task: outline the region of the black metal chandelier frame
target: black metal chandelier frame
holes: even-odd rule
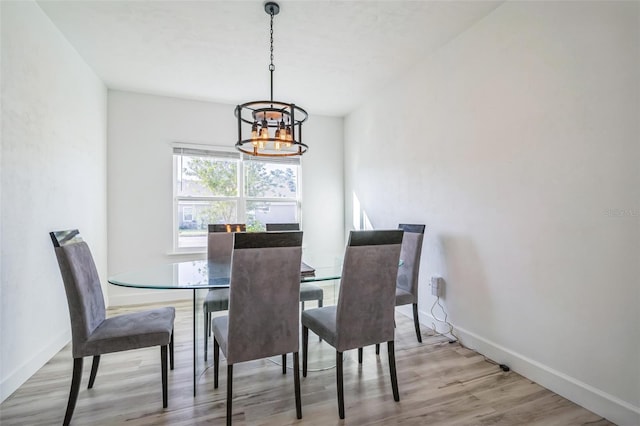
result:
[[[236,106],[235,111],[238,129],[238,138],[235,145],[238,150],[251,156],[279,157],[298,156],[303,154],[308,150],[308,146],[302,142],[302,125],[308,118],[307,112],[302,108],[292,103],[273,101],[273,75],[275,68],[273,61],[273,17],[279,13],[280,8],[277,3],[269,1],[264,4],[265,11],[270,17],[270,57],[271,61],[269,65],[270,79],[270,100],[253,101],[242,104]]]

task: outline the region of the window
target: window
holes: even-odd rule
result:
[[[183,223],[187,223],[194,222],[193,215],[193,206],[184,206],[182,210],[182,221]]]
[[[180,147],[173,148],[174,199],[174,249],[179,250],[206,247],[208,224],[219,223],[246,223],[248,232],[265,230],[265,223],[282,223],[299,222],[300,212],[300,164],[298,158],[275,159],[243,156],[239,153],[213,149],[209,150]]]

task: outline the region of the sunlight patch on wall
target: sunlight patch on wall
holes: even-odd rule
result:
[[[353,230],[372,230],[373,227],[365,211],[361,207],[360,201],[354,191],[352,198],[353,212]]]

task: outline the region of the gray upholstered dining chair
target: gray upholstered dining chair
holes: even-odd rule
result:
[[[174,307],[168,307],[132,313],[106,318],[106,311],[101,287],[96,267],[89,248],[80,236],[78,230],[50,232],[50,234],[63,280],[70,314],[72,337],[73,373],[70,393],[63,425],[69,425],[77,400],[82,375],[83,357],[94,356],[88,386],[89,390],[93,387],[101,355],[110,353],[155,346],[160,346],[162,381],[163,407],[168,407],[167,386],[167,346],[169,350],[169,363],[172,370],[174,366],[173,333],[175,311]]]
[[[268,232],[279,231],[299,231],[300,227],[299,223],[268,223],[264,226],[266,226],[266,231]]]
[[[418,295],[419,273],[421,254],[425,229],[425,224],[399,224],[398,228],[404,231],[400,258],[403,265],[399,268],[396,286],[396,306],[411,304],[413,305],[413,314],[415,330],[418,342],[422,342],[418,312]],[[376,354],[379,354],[379,343],[376,346]]]
[[[425,229],[425,225],[421,224],[400,224],[398,228],[404,231],[400,257],[404,264],[399,268],[396,287],[396,306],[408,304],[413,304],[413,309],[414,324],[418,342],[422,342],[418,313],[418,294],[419,272],[422,247]]]
[[[228,316],[217,317],[212,320],[214,339],[214,388],[218,387],[219,352],[221,348],[227,360],[227,424],[231,425],[232,413],[232,398],[233,366],[237,363],[269,357],[280,354],[293,353],[294,365],[294,379],[297,419],[302,418],[299,371],[299,297],[302,232],[261,232],[259,233],[235,233],[230,287],[229,310]]]
[[[324,292],[321,286],[310,283],[302,282],[300,288],[300,301],[302,304],[302,310],[305,310],[305,301],[317,301],[318,308],[323,306]],[[266,229],[268,232],[277,231],[299,231],[301,226],[297,223],[266,223]]]
[[[210,281],[220,278],[228,278],[230,273],[231,257],[233,249],[233,232],[246,232],[246,224],[208,224],[207,249],[207,254],[209,278]],[[204,321],[204,360],[207,361],[208,349],[208,338],[211,334],[211,313],[215,312],[228,310],[229,298],[229,292],[228,288],[213,288],[208,291],[203,303]]]
[[[398,279],[396,283],[396,306],[413,304],[413,321],[416,331],[416,335],[418,342],[422,343],[422,335],[420,332],[420,321],[418,317],[418,275],[420,271],[420,258],[422,254],[422,242],[424,238],[425,225],[421,225],[401,223],[398,228],[404,230],[404,236],[402,239],[402,249],[400,252],[400,258],[402,261],[402,265],[398,270]],[[358,360],[362,363],[362,349],[359,349],[358,356]],[[376,344],[376,354],[380,354],[380,344]]]
[[[307,372],[308,332],[309,328],[336,349],[337,385],[338,409],[340,418],[344,420],[343,365],[343,351],[380,343],[387,341],[390,372],[394,400],[399,402],[399,396],[396,373],[394,346],[394,324],[395,292],[403,233],[401,230],[376,230],[374,231],[351,231],[345,254],[337,306],[309,309],[302,312],[301,319],[303,330],[303,377]]]

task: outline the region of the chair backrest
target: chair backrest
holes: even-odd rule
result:
[[[397,287],[410,293],[417,298],[418,289],[420,261],[424,235],[425,229],[425,225],[421,224],[399,224],[398,229],[404,230],[404,236],[402,242],[402,247],[400,257],[403,262],[402,266],[398,269]]]
[[[246,228],[245,224],[208,224],[207,249],[207,256],[209,281],[212,283],[218,280],[224,280],[228,279],[230,275],[232,251],[233,251],[233,232],[244,232]]]
[[[266,226],[266,231],[270,232],[273,231],[299,231],[300,229],[300,224],[298,223],[267,223]]]
[[[103,295],[97,270],[89,248],[80,236],[78,230],[68,230],[52,232],[50,234],[65,287],[70,316],[72,333],[72,350],[74,358],[81,357],[79,351],[92,333],[105,319],[106,313]]]
[[[351,231],[344,259],[336,317],[336,350],[342,352],[349,349],[357,348],[394,339],[395,288],[403,234],[402,230],[376,230],[372,231]]]
[[[258,233],[234,233],[234,244],[229,301],[229,312],[227,362],[234,363],[298,351],[299,339],[299,305],[302,232],[262,232]]]
[[[208,224],[208,233],[233,232],[246,232],[246,224]]]

